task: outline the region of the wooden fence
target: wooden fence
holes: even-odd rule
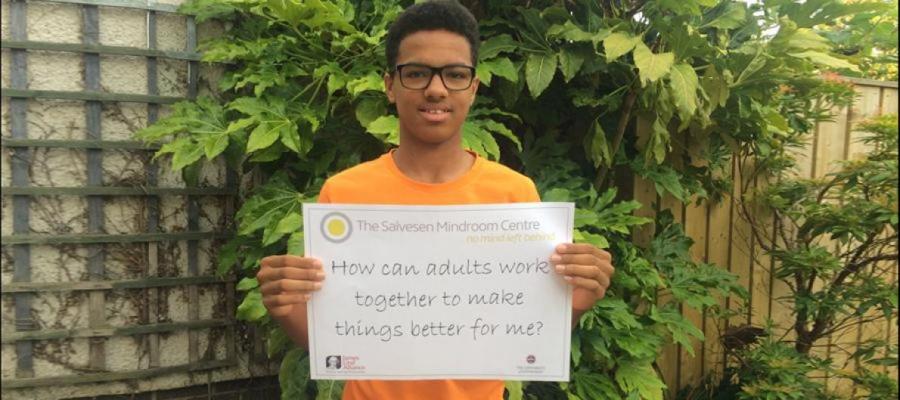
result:
[[[745,313],[723,322],[686,308],[682,312],[706,334],[706,341],[694,341],[692,357],[681,345],[670,345],[664,348],[659,363],[671,396],[688,385],[697,385],[706,374],[722,372],[726,362],[720,336],[730,326],[750,325],[763,327],[767,318],[783,325],[792,318],[791,309],[782,298],[790,294],[788,288],[770,274],[772,260],[764,254],[754,241],[747,223],[740,218],[733,196],[727,196],[720,202],[713,204],[683,204],[669,195],[658,197],[652,183],[637,179],[632,196],[643,204],[655,204],[655,207],[639,211],[641,215],[652,218],[658,211],[669,209],[694,242],[691,252],[695,260],[716,264],[739,276],[740,282],[750,293]],[[851,107],[835,109],[833,121],[817,125],[812,142],[798,154],[798,175],[815,179],[835,170],[835,161],[858,158],[866,152],[865,146],[857,140],[862,133],[852,131],[855,125],[862,120],[882,114],[897,113],[898,101],[898,82],[885,82],[851,78],[858,96]],[[897,346],[897,321],[881,320],[830,336],[826,345],[820,343],[812,352],[833,360],[836,366],[851,371],[856,367],[847,362],[849,354],[855,351],[860,342],[870,338],[881,338]],[[844,378],[825,376],[824,381],[830,391],[849,394],[855,390],[851,382]],[[635,241],[645,245],[652,236],[652,227],[645,227],[635,232]],[[738,309],[737,299],[721,299],[720,304],[730,309]],[[740,193],[742,181],[735,178],[734,194]],[[897,379],[897,367],[884,369]],[[893,280],[897,279],[897,261],[893,260]],[[733,164],[733,174],[738,175],[737,166]],[[786,340],[791,340],[791,332],[787,332]]]

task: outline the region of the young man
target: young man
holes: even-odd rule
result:
[[[390,70],[384,76],[387,97],[396,107],[400,122],[400,147],[375,160],[364,163],[331,177],[322,188],[318,201],[325,203],[438,205],[490,203],[540,202],[534,183],[530,179],[500,164],[488,161],[461,147],[462,126],[475,97],[479,82],[475,75],[479,36],[475,19],[466,9],[454,1],[439,0],[417,4],[407,9],[392,26],[387,37],[386,54]],[[324,283],[322,264],[318,259],[281,255],[264,258],[257,276],[266,308],[298,345],[308,347],[306,302]],[[504,386],[502,381],[465,380],[421,380],[417,381],[348,381],[344,390],[344,399],[502,399]],[[573,286],[573,323],[603,296],[614,271],[609,253],[586,244],[562,244],[549,256],[557,271]]]

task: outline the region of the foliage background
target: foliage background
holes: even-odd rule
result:
[[[508,383],[509,398],[586,399],[603,398],[662,399],[665,387],[655,363],[664,344],[681,343],[686,350],[704,334],[681,314],[684,308],[726,315],[716,298],[747,295],[735,276],[716,266],[692,261],[689,251],[692,241],[665,212],[654,221],[633,215],[637,208],[654,206],[630,200],[626,189],[635,176],[651,182],[659,195],[671,195],[683,202],[717,200],[730,189],[731,157],[779,155],[828,116],[830,108],[851,96],[842,83],[821,77],[822,70],[862,71],[857,64],[875,61],[862,52],[839,51],[849,40],[864,44],[856,16],[896,9],[896,3],[811,0],[802,4],[779,0],[754,3],[709,0],[603,1],[557,1],[464,2],[480,20],[483,41],[477,71],[483,85],[463,131],[464,145],[485,157],[505,163],[534,179],[545,201],[573,201],[577,205],[575,238],[611,250],[618,271],[606,298],[583,317],[573,335],[571,383]],[[314,200],[326,176],[381,154],[397,142],[397,121],[382,91],[383,42],[387,26],[409,2],[375,1],[193,0],[181,8],[201,20],[218,20],[226,26],[226,34],[203,45],[204,61],[224,64],[225,73],[216,92],[195,102],[176,104],[171,116],[139,133],[147,141],[166,141],[160,150],[190,181],[202,163],[220,156],[245,178],[235,237],[219,254],[220,273],[244,277],[237,286],[245,294],[236,314],[267,329],[269,355],[283,357],[281,376],[284,398],[339,398],[341,383],[309,380],[305,357],[267,316],[254,277],[261,257],[281,253],[302,254],[301,202]],[[636,226],[655,223],[654,236],[647,246],[635,245],[631,235]],[[843,28],[823,28],[845,19]],[[890,48],[877,40],[870,48]]]

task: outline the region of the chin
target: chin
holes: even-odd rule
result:
[[[419,126],[415,128],[408,130],[407,137],[413,141],[423,144],[432,145],[442,145],[451,142],[461,142],[457,131],[461,133],[461,129],[451,129],[445,126]]]

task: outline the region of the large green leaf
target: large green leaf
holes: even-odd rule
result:
[[[365,91],[371,91],[384,92],[384,82],[382,76],[375,72],[372,72],[364,76],[349,81],[346,85],[348,91],[352,98],[355,98]]]
[[[285,123],[284,121],[265,121],[258,124],[256,128],[251,132],[246,151],[248,153],[269,147],[280,137],[281,129]]]
[[[499,34],[501,35],[492,36],[482,43],[479,49],[479,58],[482,60],[486,60],[491,59],[502,53],[514,52],[518,48],[518,44],[509,34]]]
[[[793,57],[806,59],[820,65],[828,67],[849,69],[855,71],[859,71],[859,68],[855,65],[845,60],[833,56],[823,52],[810,50],[806,51],[793,53],[788,53]]]
[[[298,348],[294,348],[287,353],[282,360],[279,372],[279,380],[281,392],[281,400],[307,400],[306,388],[309,380],[309,360],[305,350]]]
[[[327,380],[319,380],[315,382],[318,392],[315,400],[340,400],[342,397],[344,383],[343,381]]]
[[[573,42],[589,42],[595,44],[609,35],[609,30],[601,29],[596,32],[589,32],[585,31],[571,21],[567,21],[562,25],[552,25],[547,31],[548,37],[558,37]]]
[[[244,277],[238,283],[236,286],[236,290],[241,291],[248,291],[255,288],[259,287],[259,283],[256,278]]]
[[[492,135],[484,126],[485,121],[478,120],[468,122],[463,125],[462,140],[464,148],[469,149],[488,159],[495,160],[499,159],[500,151],[499,147]]]
[[[301,231],[297,231],[290,234],[287,243],[287,254],[293,255],[304,256],[304,233]]]
[[[526,64],[525,71],[526,81],[530,92],[533,98],[537,98],[550,84],[557,68],[557,54],[538,53],[529,55]]]
[[[800,28],[788,35],[786,43],[789,47],[803,51],[808,50],[828,50],[830,47],[828,40],[814,32],[813,30],[806,28]]]
[[[386,143],[395,144],[399,144],[399,122],[398,118],[392,115],[386,115],[377,118],[366,127],[366,131]]]
[[[744,4],[737,2],[727,3],[724,13],[723,12],[711,21],[703,25],[705,27],[713,27],[721,29],[731,29],[739,27],[743,23],[746,18],[746,12]]]
[[[567,84],[576,75],[581,68],[585,60],[583,55],[576,51],[568,49],[563,49],[559,54],[559,67]]]
[[[518,137],[508,128],[504,125],[498,122],[491,120],[485,119],[479,121],[478,124],[484,129],[507,138],[513,142],[516,146],[516,147],[520,152],[522,149],[522,145]]]
[[[318,0],[307,0],[302,2],[279,0],[268,0],[267,4],[270,14],[293,25],[302,24],[313,30],[332,30],[336,29],[346,32],[354,32],[355,28],[350,23],[353,18],[353,14],[349,13],[335,2]]]
[[[635,37],[625,33],[619,32],[615,32],[603,39],[603,43],[607,62],[610,62],[633,50],[640,41],[640,38]]]
[[[638,392],[641,399],[652,400],[663,400],[663,390],[667,387],[653,369],[649,361],[633,360],[626,360],[621,363],[615,373],[615,379],[620,388],[627,393],[634,391]]]
[[[645,150],[647,158],[654,160],[658,164],[663,164],[669,149],[670,134],[664,122],[658,118],[653,121],[650,139],[646,150]]]
[[[523,388],[522,381],[505,381],[504,384],[505,388],[509,395],[508,394],[507,400],[523,400]]]
[[[669,81],[675,106],[678,111],[680,117],[684,124],[689,122],[697,109],[697,90],[699,85],[698,78],[692,67],[685,63],[679,63],[670,70]]]
[[[674,341],[680,344],[691,356],[695,356],[692,339],[704,340],[704,336],[703,332],[695,326],[686,318],[676,310],[670,309],[660,309],[655,306],[651,306],[650,318],[664,325],[671,334]]]
[[[650,49],[641,42],[638,42],[634,50],[634,61],[639,71],[641,82],[645,86],[649,83],[654,82],[666,75],[669,71],[674,61],[674,53],[669,52],[657,54],[652,53]]]
[[[586,371],[578,371],[573,374],[572,378],[576,392],[581,399],[615,399],[620,397],[614,382],[605,374]]]
[[[590,137],[589,157],[593,162],[595,167],[599,167],[601,164],[608,167],[611,166],[613,160],[611,154],[610,147],[607,140],[606,134],[598,120],[594,120],[591,126]]]
[[[724,107],[730,94],[728,84],[718,71],[711,65],[706,68],[703,76],[700,81],[701,87],[708,97],[709,104],[714,106]]]
[[[169,152],[173,153],[172,162],[172,166],[173,170],[179,170],[196,162],[204,155],[204,151],[203,147],[196,145],[185,138],[176,140],[161,147],[158,154],[161,154]]]
[[[366,127],[372,122],[380,117],[385,115],[387,111],[387,107],[382,99],[373,97],[364,97],[357,105],[355,109],[355,115],[361,126]]]
[[[500,76],[509,81],[514,82],[518,80],[518,72],[514,64],[507,57],[500,57],[479,63],[476,69],[477,76],[481,82],[490,87],[492,76],[495,75]]]
[[[237,319],[248,321],[255,321],[260,319],[266,315],[267,311],[265,307],[262,303],[262,297],[258,287],[249,290],[237,309],[236,316]]]
[[[282,233],[287,234],[292,233],[299,230],[302,226],[302,218],[299,212],[290,212],[281,219],[277,225],[276,230],[277,233]]]

